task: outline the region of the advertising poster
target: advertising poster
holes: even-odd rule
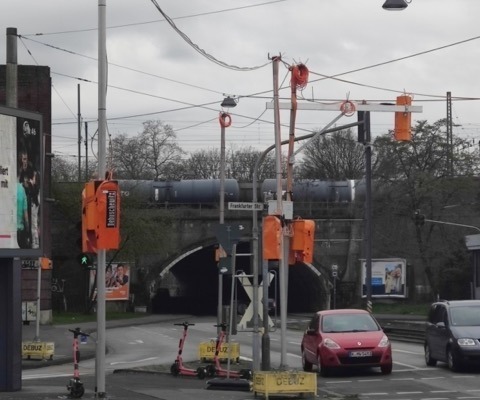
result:
[[[19,116],[3,114],[3,107],[0,111],[0,244],[0,250],[9,249],[19,249],[19,252],[9,252],[13,255],[35,255],[41,252],[41,174],[42,169],[41,134],[41,117],[36,114],[18,111]]]
[[[401,298],[405,298],[407,294],[406,289],[406,259],[372,259],[372,270],[371,279],[372,297],[385,298],[392,297]],[[366,297],[366,264],[365,260],[361,260],[362,270],[362,297]]]
[[[105,273],[106,300],[129,300],[130,284],[130,266],[126,263],[119,263],[107,265]],[[90,276],[90,286],[93,287],[95,280],[96,271],[92,270]]]

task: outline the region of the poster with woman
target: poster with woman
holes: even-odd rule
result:
[[[403,298],[407,296],[406,289],[406,259],[372,259],[371,278],[371,289],[372,297],[399,297]],[[366,297],[366,278],[367,274],[365,260],[361,260],[362,266],[362,297]]]
[[[129,300],[130,288],[130,265],[126,263],[117,263],[115,264],[109,264],[106,266],[105,277],[106,300]],[[90,293],[95,284],[95,279],[96,271],[92,269],[90,276]],[[94,292],[94,297],[96,297],[96,289]]]

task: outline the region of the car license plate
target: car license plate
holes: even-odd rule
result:
[[[370,351],[351,351],[349,355],[351,356],[349,357],[356,357],[354,358],[363,357],[368,357],[372,356],[372,352]]]

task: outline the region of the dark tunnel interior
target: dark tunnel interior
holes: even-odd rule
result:
[[[215,258],[215,246],[210,246],[193,253],[173,266],[171,271],[180,282],[185,289],[181,296],[170,296],[168,289],[159,289],[152,301],[152,312],[157,313],[186,313],[196,315],[216,315],[219,301],[218,291],[219,283],[218,267]],[[319,278],[304,263],[289,267],[288,274],[288,299],[287,312],[313,312],[321,309],[321,305],[325,303],[325,296],[331,295],[324,292]],[[276,304],[277,315],[280,310],[278,263],[273,263],[268,267],[274,277],[270,285],[268,294],[271,304]],[[240,315],[251,300],[237,278],[234,295],[237,311]],[[222,306],[230,306],[232,289],[232,273],[224,273],[222,283]],[[247,275],[251,275],[251,256],[237,256],[236,271],[244,271]],[[237,254],[245,254],[250,253],[250,243],[240,242],[237,247]],[[260,285],[263,277],[259,275]]]

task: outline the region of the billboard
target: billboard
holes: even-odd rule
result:
[[[0,107],[0,257],[37,257],[43,255],[42,221],[43,187],[43,159],[44,155],[42,118],[40,114],[7,107]]]
[[[396,298],[403,298],[407,297],[406,284],[406,259],[393,258],[389,259],[372,259],[371,289],[372,297],[383,298],[387,298],[391,297]],[[366,261],[361,259],[362,283],[362,297],[366,297]]]
[[[106,266],[105,276],[106,300],[129,300],[130,288],[130,265],[126,263],[113,263]],[[90,287],[92,288],[95,283],[96,279],[95,280],[96,271],[92,270],[90,274]],[[96,297],[96,289],[95,291],[94,297]]]

